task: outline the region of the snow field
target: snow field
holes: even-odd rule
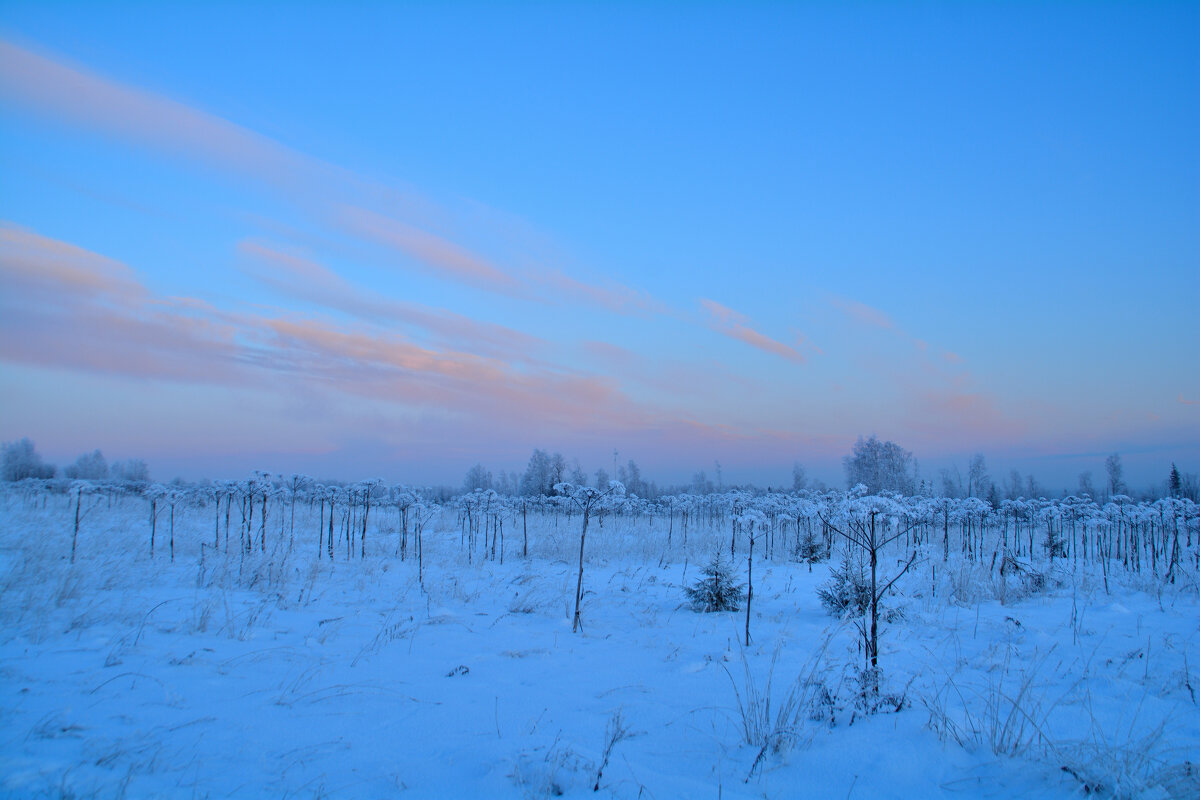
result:
[[[728,532],[695,528],[687,548],[663,549],[661,521],[609,519],[589,528],[582,634],[571,634],[579,519],[531,517],[529,560],[520,559],[520,532],[506,527],[505,563],[464,555],[454,514],[446,512],[426,531],[424,589],[412,560],[397,560],[395,526],[382,513],[368,532],[366,557],[317,559],[315,512],[299,511],[294,535],[268,524],[266,553],[214,549],[212,509],[177,511],[175,563],[161,544],[151,560],[142,498],[100,501],[84,519],[76,562],[69,563],[72,511],[64,498],[33,498],[5,496],[0,539],[0,791],[8,797],[526,797],[579,796],[648,797],[1079,797],[1089,788],[1110,796],[1197,797],[1200,727],[1196,698],[1200,619],[1195,582],[1155,589],[1110,575],[1109,595],[1094,574],[1066,570],[1043,591],[995,599],[995,587],[968,591],[989,579],[968,563],[924,563],[901,580],[881,635],[882,692],[903,707],[866,715],[859,698],[861,646],[855,625],[829,617],[815,597],[829,566],[755,560],[751,647],[743,647],[744,614],[697,614],[686,606],[682,587],[697,578],[704,554],[728,545]],[[745,552],[734,563],[745,581]]]

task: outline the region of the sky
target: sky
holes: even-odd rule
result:
[[[45,458],[62,465],[97,447],[110,458],[143,457],[157,477],[235,477],[256,469],[352,479],[378,476],[419,485],[460,482],[470,465],[522,470],[533,447],[560,452],[590,472],[632,459],[658,483],[686,482],[699,469],[728,483],[789,484],[794,462],[829,484],[842,484],[841,459],[860,435],[892,440],[914,453],[926,478],[982,452],[997,479],[1015,468],[1050,486],[1073,486],[1085,468],[1102,484],[1105,456],[1119,451],[1133,486],[1162,482],[1171,465],[1200,472],[1200,5],[1192,3],[884,4],[47,3],[6,0],[0,7],[0,441],[31,437]]]

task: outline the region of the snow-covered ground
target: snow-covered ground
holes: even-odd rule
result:
[[[365,558],[317,559],[316,536],[269,531],[267,553],[227,553],[199,544],[212,538],[212,510],[180,512],[173,564],[161,538],[152,560],[142,498],[98,502],[81,524],[77,560],[69,563],[73,507],[68,500],[7,494],[0,520],[0,791],[9,797],[524,797],[612,795],[623,798],[844,797],[1063,798],[1098,791],[1138,797],[1200,797],[1200,705],[1200,609],[1193,577],[1168,587],[1113,579],[1108,591],[1092,576],[1065,569],[1045,590],[1014,599],[964,602],[950,584],[972,579],[968,565],[920,564],[899,584],[880,637],[883,708],[866,715],[860,697],[861,642],[855,624],[830,617],[815,596],[830,570],[780,560],[755,563],[750,647],[744,647],[744,613],[694,613],[682,593],[704,565],[638,548],[638,523],[590,528],[582,632],[572,633],[578,521],[538,519],[530,532],[532,557],[522,560],[510,529],[505,561],[466,559],[452,512],[433,521],[426,533],[424,589],[414,560],[396,558],[395,528],[371,527]],[[746,736],[757,713],[771,734]],[[316,529],[305,508],[297,528]],[[707,546],[694,532],[693,551]]]

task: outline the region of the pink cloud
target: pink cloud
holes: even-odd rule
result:
[[[1177,401],[1179,404],[1192,406],[1195,405],[1200,405],[1200,401],[1186,400],[1182,392],[1178,394]]]
[[[624,367],[632,366],[639,358],[638,354],[626,348],[601,341],[588,340],[581,344],[582,350],[589,355],[609,365]]]
[[[380,244],[400,251],[420,262],[435,273],[463,283],[509,295],[525,296],[526,292],[516,278],[481,257],[450,241],[401,221],[364,208],[348,206],[342,208],[338,217],[347,228]]]
[[[645,294],[617,284],[601,286],[585,282],[556,270],[537,269],[520,276],[447,236],[428,231],[428,225],[370,209],[384,201],[390,209],[404,207],[411,217],[444,216],[430,200],[409,193],[396,191],[289,148],[279,142],[224,119],[162,96],[129,86],[60,60],[47,57],[0,39],[0,98],[69,123],[86,126],[163,151],[212,163],[239,177],[251,176],[307,204],[316,215],[332,227],[406,255],[436,276],[509,296],[596,305],[618,313],[637,313],[662,309]]]
[[[417,330],[430,333],[447,345],[466,348],[473,352],[530,360],[547,345],[544,340],[509,327],[483,322],[442,309],[384,297],[351,284],[339,275],[318,262],[252,241],[243,241],[237,246],[240,252],[251,259],[254,266],[248,270],[251,275],[286,295],[369,320],[406,324]]]
[[[806,357],[796,349],[779,341],[766,336],[748,325],[749,320],[743,315],[717,302],[707,299],[700,299],[701,306],[708,312],[709,318],[708,324],[711,329],[756,348],[781,357],[798,364],[806,363]]]
[[[894,321],[884,312],[863,303],[835,296],[830,299],[830,303],[836,308],[840,310],[853,320],[864,325],[881,328],[887,330],[898,330]]]
[[[915,396],[913,410],[907,422],[909,429],[927,437],[928,441],[946,445],[952,445],[968,440],[978,446],[984,443],[1002,443],[1021,437],[1026,431],[1024,424],[1001,413],[990,396],[981,392],[950,389],[946,390],[927,390]]]
[[[549,271],[541,274],[538,279],[543,286],[559,293],[559,299],[568,301],[575,300],[598,306],[619,314],[628,314],[650,312],[663,312],[665,308],[645,293],[617,284],[602,286],[582,282],[559,271]]]
[[[535,269],[522,274],[501,267],[492,261],[447,239],[397,219],[361,207],[344,206],[336,216],[337,222],[351,232],[416,260],[433,274],[474,287],[522,299],[561,303],[581,303],[621,314],[664,312],[664,307],[646,294],[616,283],[604,286],[585,282],[557,270]]]
[[[65,243],[23,233],[38,246],[22,270],[42,276],[44,290],[56,302],[30,306],[23,292],[4,291],[0,300],[0,359],[43,367],[59,367],[138,378],[279,392],[299,380],[307,388],[370,399],[411,413],[470,420],[472,425],[507,425],[532,437],[539,431],[553,429],[567,436],[591,429],[629,430],[649,424],[657,415],[630,400],[612,379],[532,363],[520,367],[508,359],[418,345],[402,336],[366,325],[344,326],[316,319],[223,310],[190,298],[156,298],[144,289],[128,268]],[[97,288],[111,272],[123,276],[120,286],[133,300],[113,306]],[[69,270],[39,270],[65,253],[80,261]],[[315,281],[326,279],[312,263],[292,265]],[[7,279],[13,271],[0,269],[0,279]]]
[[[21,289],[28,291],[47,290],[60,291],[65,285],[71,292],[105,296],[112,300],[127,302],[143,299],[145,292],[143,288],[135,279],[132,270],[120,263],[67,243],[48,238],[6,222],[0,224],[0,271],[11,292]]]
[[[192,157],[196,157],[290,187],[301,176],[328,168],[270,139],[221,118],[158,95],[123,85],[86,70],[32,52],[7,41],[0,40],[0,97],[74,123],[95,127],[112,134]]]
[[[323,437],[331,413],[342,421],[331,441],[368,435],[383,448],[398,448],[395,458],[411,459],[418,452],[444,459],[448,447],[460,448],[469,460],[505,448],[523,457],[531,444],[605,453],[616,442],[636,442],[638,447],[674,447],[671,457],[705,463],[716,454],[729,464],[760,464],[765,457],[784,463],[819,451],[820,441],[788,432],[755,430],[702,422],[635,401],[622,390],[622,380],[557,368],[420,345],[388,329],[279,314],[222,309],[195,298],[167,298],[152,296],[125,265],[34,233],[24,237],[35,245],[24,272],[42,276],[44,290],[57,301],[31,307],[22,293],[0,291],[0,359],[13,363],[154,381],[154,386],[218,387],[229,396],[253,397],[276,404],[303,397],[321,408],[290,412],[317,414],[309,420]],[[631,350],[594,342],[584,349],[662,377],[664,369]],[[254,439],[259,452],[294,453],[295,425],[280,425]],[[291,274],[319,285],[340,285],[317,262],[291,262]],[[71,271],[38,270],[63,254],[70,255]],[[222,423],[198,419],[188,423],[207,430]],[[713,379],[712,369],[694,376],[700,386]],[[271,258],[268,252],[247,248],[248,257]],[[171,440],[185,447],[187,434]],[[109,302],[114,292],[128,302]],[[0,269],[0,281],[12,273]]]

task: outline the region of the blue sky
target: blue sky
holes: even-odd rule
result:
[[[786,483],[793,460],[832,483],[855,437],[874,433],[915,451],[927,475],[983,451],[996,474],[1014,467],[1061,486],[1120,450],[1135,484],[1161,480],[1172,461],[1200,467],[1200,321],[1200,8],[1192,4],[764,4],[753,6],[478,4],[92,4],[7,2],[0,10],[0,266],[0,438],[30,437],[59,463],[97,446],[111,457],[144,456],[158,474],[229,475],[256,468],[356,477],[376,474],[417,483],[454,482],[478,459],[494,470],[521,468],[533,446],[560,451],[591,469],[610,464],[614,448],[663,483],[722,462],[726,479]]]

